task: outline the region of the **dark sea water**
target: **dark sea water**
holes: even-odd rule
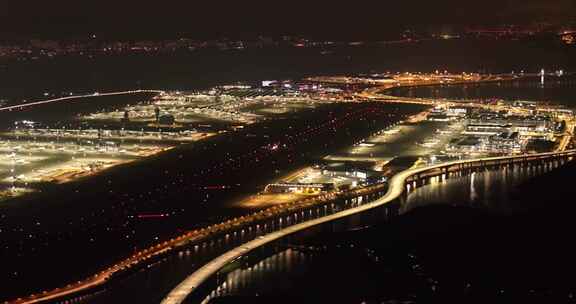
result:
[[[519,288],[522,296],[528,296],[532,287],[522,286],[511,286],[497,280],[486,282],[480,271],[467,263],[485,265],[472,247],[479,246],[478,252],[507,250],[500,242],[499,237],[504,238],[504,243],[511,241],[509,232],[501,229],[511,229],[518,234],[518,227],[512,227],[516,214],[528,212],[532,206],[524,201],[527,197],[519,192],[519,187],[536,176],[543,175],[550,171],[542,168],[490,171],[430,184],[411,192],[403,206],[403,214],[389,221],[383,221],[375,225],[350,227],[349,231],[317,234],[293,238],[284,242],[268,253],[261,254],[235,270],[220,277],[220,289],[215,288],[209,303],[242,303],[246,301],[285,303],[328,301],[334,303],[416,303],[423,301],[444,301],[449,299],[472,300],[496,300],[501,290],[508,293]],[[491,277],[497,272],[496,262],[490,262]],[[504,253],[495,257],[486,255],[487,259],[511,258]],[[507,225],[502,225],[509,216],[513,220]],[[493,237],[494,243],[486,242]],[[486,245],[496,246],[489,250]]]
[[[352,47],[308,48],[271,48],[240,51],[203,51],[155,55],[113,56],[90,58],[61,58],[22,62],[0,62],[0,98],[16,102],[26,99],[42,98],[45,93],[56,95],[66,92],[86,92],[141,88],[156,89],[176,89],[181,90],[203,88],[213,85],[241,81],[259,81],[269,79],[286,79],[314,75],[395,71],[414,71],[431,72],[437,70],[447,70],[451,72],[469,72],[506,73],[523,70],[529,73],[538,73],[542,67],[548,70],[563,69],[568,72],[576,70],[576,48],[563,46],[548,42],[514,41],[445,40],[389,45],[369,45]]]
[[[553,104],[558,104],[567,106],[571,108],[576,108],[576,77],[575,75],[561,77],[551,76],[545,78],[544,86],[541,84],[540,79],[531,78],[527,79],[505,82],[486,83],[462,85],[450,85],[396,88],[389,91],[390,95],[409,97],[454,99],[475,100],[497,99],[534,101]]]

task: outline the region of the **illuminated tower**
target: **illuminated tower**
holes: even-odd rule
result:
[[[543,69],[541,69],[540,75],[541,85],[544,85],[545,81],[545,70]]]

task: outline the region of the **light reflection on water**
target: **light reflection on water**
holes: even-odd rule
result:
[[[508,168],[498,171],[492,171],[476,172],[470,175],[449,179],[445,181],[436,181],[432,182],[425,187],[419,188],[410,193],[404,206],[402,211],[409,211],[420,206],[435,204],[441,204],[464,205],[476,207],[484,207],[502,211],[512,211],[522,207],[510,199],[510,194],[514,189],[518,185],[532,177],[545,173],[549,169],[544,167],[515,167],[514,169]]]
[[[526,100],[551,102],[565,105],[573,108],[576,107],[576,103],[573,97],[576,86],[576,76],[566,76],[562,77],[548,77],[542,87],[538,78],[532,78],[521,80],[502,82],[485,83],[461,85],[452,85],[432,86],[410,87],[397,88],[390,91],[391,95],[408,97],[462,99],[489,99],[493,98],[509,100]]]
[[[494,171],[477,172],[467,176],[453,177],[444,180],[440,177],[434,178],[425,186],[413,190],[407,198],[401,212],[408,212],[416,208],[432,204],[447,204],[485,208],[505,212],[512,212],[522,207],[511,199],[510,195],[519,184],[551,170],[551,168],[542,166],[526,167],[517,167]],[[302,250],[298,247],[278,250],[273,254],[263,258],[254,256],[247,257],[250,261],[245,262],[232,271],[219,278],[219,284],[208,295],[204,300],[205,304],[216,298],[228,295],[250,295],[265,294],[273,296],[275,291],[287,288],[276,286],[281,282],[296,280],[316,263],[329,253],[321,246]],[[346,279],[332,273],[325,276],[326,281]],[[297,238],[290,245],[306,243]],[[341,258],[347,259],[344,253]]]
[[[239,268],[227,274],[223,282],[206,298],[205,302],[213,298],[227,294],[232,294],[240,292],[247,292],[248,290],[257,293],[254,283],[266,280],[268,275],[272,274],[279,275],[288,275],[299,266],[308,263],[313,256],[310,254],[289,248],[275,254],[245,268]]]

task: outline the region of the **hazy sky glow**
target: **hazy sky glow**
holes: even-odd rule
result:
[[[558,20],[567,21],[576,19],[576,0],[493,0],[473,1],[451,0],[419,1],[413,0],[393,1],[355,1],[347,3],[340,1],[226,1],[222,0],[202,1],[137,1],[133,0],[99,1],[86,0],[30,1],[0,0],[0,23],[3,33],[63,34],[87,31],[109,33],[131,33],[170,34],[178,32],[196,34],[219,34],[243,32],[308,32],[312,33],[359,32],[375,34],[388,28],[417,25],[527,23],[544,20]]]

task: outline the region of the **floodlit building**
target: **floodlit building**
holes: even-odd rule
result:
[[[332,183],[275,183],[273,184],[268,184],[265,188],[264,192],[269,193],[296,193],[311,194],[330,191],[335,189],[335,185]]]

